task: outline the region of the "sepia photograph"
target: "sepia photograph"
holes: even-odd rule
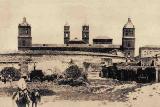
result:
[[[160,11],[160,0],[0,0],[0,107],[159,107],[160,91]]]

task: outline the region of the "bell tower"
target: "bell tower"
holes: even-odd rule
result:
[[[89,44],[89,25],[83,25],[82,28],[82,40],[87,44]]]
[[[31,26],[27,23],[26,18],[27,17],[24,17],[22,23],[21,22],[18,26],[18,50],[20,50],[24,51],[30,49],[30,48],[32,45],[31,29]]]
[[[64,26],[64,44],[68,44],[68,43],[70,39],[70,26],[66,23]]]
[[[122,49],[126,57],[134,57],[135,51],[135,28],[131,20],[131,18],[128,18],[128,22],[124,25],[123,30],[122,45]]]

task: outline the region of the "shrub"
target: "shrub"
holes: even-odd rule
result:
[[[64,73],[65,78],[62,78],[58,80],[58,84],[60,85],[64,85],[77,86],[85,85],[86,82],[88,82],[87,77],[87,73],[86,72],[82,72],[80,68],[76,65],[73,64],[67,68]]]
[[[13,80],[18,80],[20,78],[21,74],[16,68],[12,67],[4,67],[6,68],[2,69],[1,73],[2,77],[6,78],[7,79],[11,78]]]
[[[70,67],[65,70],[64,74],[66,78],[69,78],[76,79],[81,76],[81,71],[77,65],[71,65]]]
[[[52,74],[50,75],[46,75],[44,76],[44,80],[51,81],[53,81],[57,79],[58,75],[59,74]]]
[[[32,72],[31,70],[30,77],[31,81],[43,81],[44,76],[44,72],[43,74],[42,70],[33,70]]]

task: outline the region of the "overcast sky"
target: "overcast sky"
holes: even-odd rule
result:
[[[114,44],[121,44],[122,33],[122,29],[127,20],[128,17],[131,17],[136,29],[136,50],[138,50],[139,46],[148,45],[160,45],[160,0],[0,0],[0,50],[17,50],[17,35],[18,28],[17,30],[18,25],[22,20],[24,16],[27,18],[28,23],[30,23],[32,27],[32,31],[33,43],[52,43],[54,44],[59,43],[63,44],[63,26],[67,21],[71,27],[71,38],[77,37],[81,40],[81,26],[86,23],[90,25],[90,38],[102,35],[103,36],[107,36],[113,38]],[[92,43],[92,40],[89,41]]]

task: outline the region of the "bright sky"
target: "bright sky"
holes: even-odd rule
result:
[[[21,19],[25,16],[28,22],[32,25],[32,31],[33,43],[44,43],[57,44],[55,43],[63,44],[63,26],[67,21],[71,27],[71,38],[77,37],[81,39],[81,26],[86,23],[90,25],[90,38],[102,35],[112,37],[114,44],[121,44],[122,30],[123,27],[126,22],[128,17],[132,17],[132,21],[136,28],[136,49],[137,51],[139,46],[148,45],[160,45],[159,39],[160,33],[160,1],[158,0],[0,0],[0,47],[1,51],[4,50],[17,50],[17,34],[18,28],[17,30],[18,24],[23,20]],[[92,43],[92,40],[89,42]]]

